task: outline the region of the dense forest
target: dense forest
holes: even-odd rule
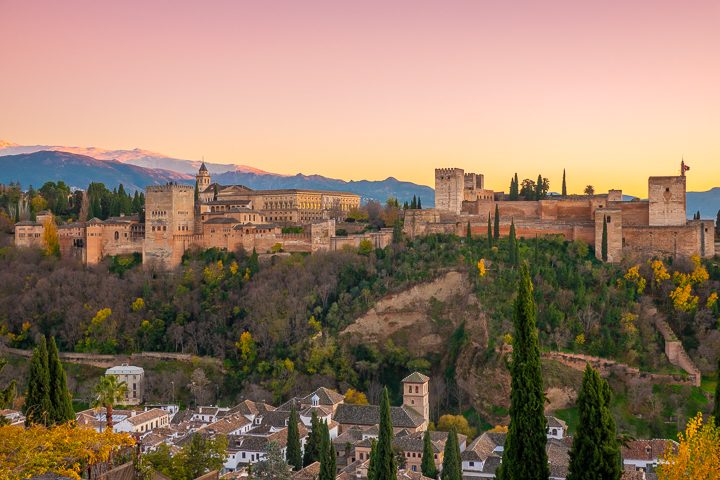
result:
[[[444,350],[414,356],[400,341],[371,344],[345,342],[339,333],[386,295],[432,279],[450,270],[462,271],[489,319],[486,360],[505,344],[511,344],[511,312],[520,261],[529,263],[535,290],[542,349],[576,352],[618,360],[646,371],[677,372],[665,359],[658,334],[640,314],[641,297],[652,298],[667,317],[695,361],[705,373],[712,374],[720,347],[718,291],[720,272],[717,262],[663,259],[611,265],[597,261],[588,245],[555,237],[524,239],[465,238],[435,235],[411,241],[399,237],[386,248],[299,255],[258,256],[255,252],[196,251],[187,253],[181,267],[170,274],[142,269],[138,256],[109,258],[97,267],[86,267],[68,259],[44,256],[41,251],[16,249],[10,245],[0,249],[0,337],[9,347],[30,348],[41,335],[55,336],[61,351],[124,353],[139,351],[183,352],[223,359],[227,370],[222,388],[225,398],[234,398],[251,388],[262,388],[278,401],[318,384],[378,393],[382,384],[394,387],[409,370],[417,369],[443,378],[449,391],[438,410],[463,410],[462,394],[452,394],[456,361],[469,339],[463,324],[456,325]]]

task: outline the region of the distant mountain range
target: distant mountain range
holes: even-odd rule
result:
[[[720,209],[720,187],[715,187],[707,191],[701,192],[687,192],[687,212],[688,218],[692,218],[693,214],[700,210],[702,220],[703,219],[712,219],[717,220],[717,216]]]
[[[127,150],[110,150],[93,147],[33,146],[24,146],[0,140],[0,183],[19,182],[24,186],[32,185],[38,187],[47,181],[63,181],[74,188],[86,188],[90,182],[101,182],[112,188],[122,183],[126,189],[135,190],[150,185],[173,181],[192,185],[201,162],[174,158],[157,153],[139,149]],[[391,177],[381,181],[347,181],[316,175],[299,174],[292,176],[271,173],[251,166],[228,164],[216,164],[205,162],[215,181],[224,184],[242,184],[253,189],[316,189],[351,192],[360,195],[364,201],[375,200],[383,202],[390,197],[396,197],[402,202],[416,196],[421,198],[423,206],[432,207],[434,202],[434,189],[409,182],[403,182]]]
[[[111,189],[122,183],[127,190],[139,190],[149,185],[173,182],[194,183],[194,176],[162,169],[150,169],[113,160],[98,160],[89,156],[59,151],[40,151],[34,153],[0,156],[0,183],[19,182],[24,187],[32,186],[38,188],[48,181],[63,181],[71,187],[86,189],[90,182],[102,182]]]
[[[74,188],[86,188],[90,182],[101,182],[112,188],[122,183],[127,189],[136,190],[155,184],[163,184],[170,181],[192,185],[201,161],[174,158],[158,153],[140,149],[124,150],[112,150],[93,147],[36,146],[25,146],[0,139],[0,184],[18,180],[22,185],[39,187],[47,181],[63,181]],[[359,195],[366,201],[371,199],[383,202],[389,197],[396,197],[402,202],[416,196],[420,198],[424,207],[434,207],[434,190],[430,187],[400,180],[390,177],[381,181],[347,181],[316,175],[284,175],[268,172],[251,166],[205,162],[215,181],[224,184],[241,184],[253,189],[316,189],[353,192]],[[687,214],[690,219],[696,211],[700,211],[702,218],[716,218],[720,205],[720,186],[706,192],[687,192]]]

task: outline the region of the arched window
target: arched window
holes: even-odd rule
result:
[[[119,233],[120,232],[116,231],[114,233],[114,238],[116,241],[119,240]]]

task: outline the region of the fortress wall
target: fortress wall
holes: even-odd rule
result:
[[[590,203],[586,200],[576,200],[565,199],[561,200],[544,200],[540,202],[542,206],[543,220],[555,220],[560,219],[565,222],[578,221],[591,221],[591,214]],[[549,208],[551,204],[554,208]]]
[[[497,201],[501,221],[509,221],[514,218],[516,222],[520,220],[536,220],[540,218],[540,202],[534,201]]]
[[[645,226],[649,225],[649,203],[646,201],[633,201],[631,202],[611,202],[610,206],[613,208],[619,208],[622,210],[623,226]]]
[[[635,253],[650,255],[657,255],[690,256],[698,254],[701,250],[700,229],[695,225],[689,224],[684,226],[648,227],[630,226],[623,228],[623,238],[624,248]]]

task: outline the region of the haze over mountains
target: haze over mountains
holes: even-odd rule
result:
[[[91,181],[102,182],[112,188],[122,183],[127,190],[141,189],[148,185],[161,184],[171,181],[193,184],[201,162],[196,160],[177,159],[158,153],[140,149],[126,150],[111,150],[92,147],[36,146],[23,146],[11,142],[0,140],[0,183],[19,182],[24,186],[32,185],[38,187],[47,181],[63,181],[74,188],[86,188]],[[420,197],[424,206],[433,206],[434,192],[431,187],[400,181],[392,177],[381,181],[347,181],[316,175],[298,174],[291,176],[267,172],[251,166],[205,162],[215,181],[224,184],[241,184],[254,189],[272,189],[295,188],[347,191],[360,195],[364,201],[373,199],[383,202],[390,196],[409,201],[414,196]]]
[[[31,185],[38,187],[47,181],[63,181],[74,188],[86,188],[91,181],[102,182],[112,188],[121,183],[129,190],[141,189],[149,185],[165,183],[169,181],[192,184],[201,161],[175,158],[159,153],[137,148],[130,150],[117,150],[92,147],[74,147],[41,145],[25,146],[0,139],[0,184],[18,180],[23,186]],[[373,199],[381,202],[392,196],[404,201],[416,196],[420,198],[424,207],[434,206],[434,192],[431,187],[403,181],[390,177],[381,181],[348,181],[325,177],[321,175],[285,175],[268,172],[253,166],[205,162],[215,181],[224,184],[241,184],[254,189],[279,189],[288,188],[348,191],[361,195],[364,201]],[[720,186],[704,192],[687,192],[687,208],[688,218],[699,210],[703,218],[715,218],[720,207]]]

